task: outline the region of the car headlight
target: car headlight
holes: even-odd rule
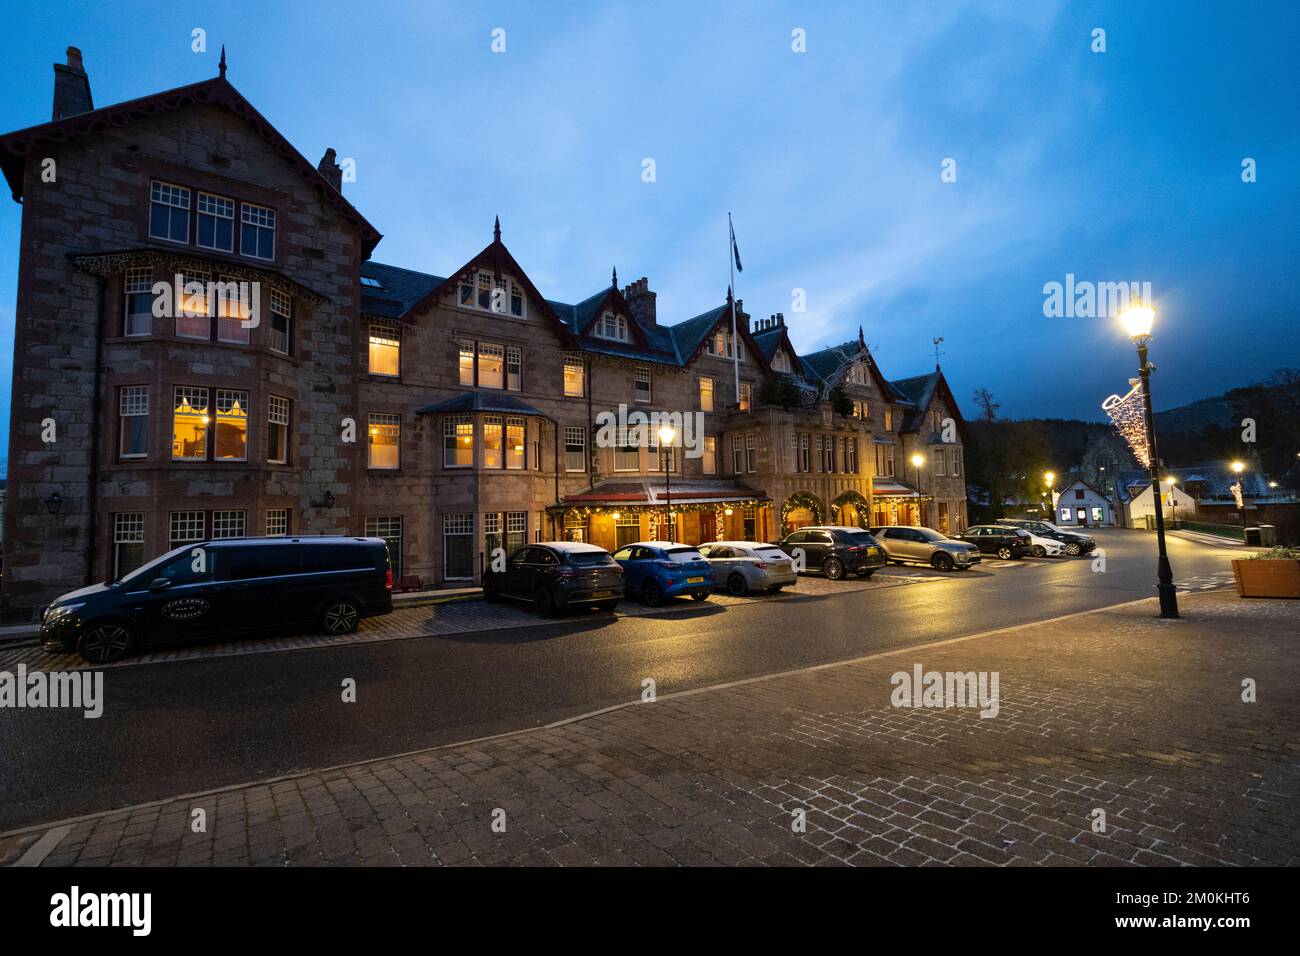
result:
[[[51,621],[68,615],[84,606],[85,602],[53,606],[46,610],[44,618],[45,621]]]

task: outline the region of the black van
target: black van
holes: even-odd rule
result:
[[[260,631],[319,628],[332,635],[353,632],[362,617],[391,613],[393,576],[384,539],[356,537],[267,537],[193,542],[174,550],[119,579],[64,594],[45,609],[40,630],[41,646],[49,653],[77,652],[90,663],[107,663],[121,658],[137,647],[249,634]]]

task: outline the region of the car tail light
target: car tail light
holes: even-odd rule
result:
[[[385,585],[385,589],[390,591],[393,590],[394,584],[394,578],[392,569],[390,567],[386,569]]]
[[[848,553],[855,553],[864,550],[862,546],[851,546],[846,549]]]
[[[753,562],[753,566],[759,569],[767,570],[768,564],[761,560]]]

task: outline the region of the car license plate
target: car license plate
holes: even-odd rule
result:
[[[688,577],[685,582],[689,584],[694,584],[703,583],[704,579],[701,575],[701,577]]]
[[[872,555],[876,555],[880,553],[880,548],[872,546],[867,548],[867,553]]]
[[[613,592],[610,590],[602,590],[598,591],[593,591],[591,595],[592,598],[604,598],[612,596]]]

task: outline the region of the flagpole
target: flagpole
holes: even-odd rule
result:
[[[731,320],[733,339],[733,360],[735,393],[737,398],[738,408],[740,402],[739,379],[739,351],[741,347],[737,329],[735,298],[735,246],[734,229],[730,212],[728,213],[730,246],[728,252],[730,274],[731,310]]]

